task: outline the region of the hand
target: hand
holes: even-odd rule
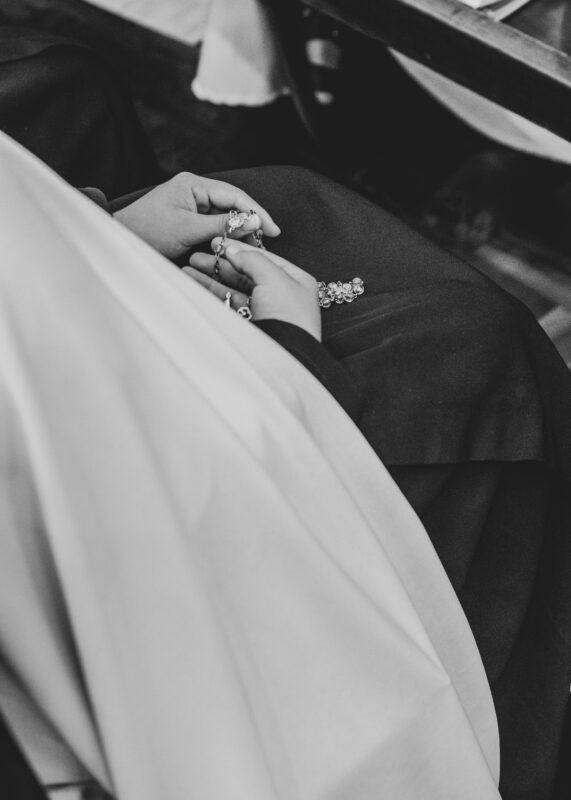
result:
[[[266,211],[243,191],[225,182],[201,177],[184,172],[153,189],[128,206],[115,213],[114,217],[168,258],[177,258],[193,247],[223,233],[229,210],[247,211],[252,210],[256,212],[248,223],[234,233],[233,237],[240,238],[261,228],[266,236],[273,237],[279,235],[280,230]]]
[[[251,294],[250,306],[254,320],[277,319],[300,326],[321,342],[321,319],[316,280],[305,271],[286,260],[268,251],[262,251],[242,242],[233,241],[225,243],[224,258],[220,259],[219,281],[212,278],[214,267],[214,256],[202,253],[195,253],[184,271],[223,301],[228,291],[232,292],[232,308],[246,305]],[[218,238],[211,243],[214,250],[222,241]]]

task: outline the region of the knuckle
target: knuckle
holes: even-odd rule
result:
[[[174,176],[171,180],[171,184],[185,186],[196,177],[191,173],[183,171]]]

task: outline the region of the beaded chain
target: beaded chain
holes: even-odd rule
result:
[[[366,291],[362,278],[356,277],[349,282],[343,282],[339,281],[326,283],[322,281],[318,283],[318,301],[321,308],[328,308],[335,304],[351,303]],[[221,240],[215,251],[215,258],[213,276],[214,280],[219,280],[220,260],[228,235],[241,228],[250,217],[254,215],[254,211],[240,213],[235,210],[231,210],[225,226],[225,230]],[[262,241],[263,235],[262,229],[258,229],[252,235],[258,248],[265,249]],[[241,316],[247,319],[252,319],[248,301],[248,306],[240,307],[236,312]],[[230,306],[231,293],[227,293],[225,304]]]
[[[351,303],[359,296],[363,294],[365,290],[363,279],[356,277],[350,282],[343,282],[339,281],[326,283],[322,281],[318,283],[318,297],[320,308],[328,308],[334,304]]]

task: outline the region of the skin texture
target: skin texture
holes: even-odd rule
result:
[[[114,214],[115,218],[165,256],[172,259],[182,256],[185,252],[223,233],[230,209],[255,212],[249,224],[237,230],[234,235],[241,237],[261,227],[265,236],[272,237],[279,235],[280,230],[268,213],[245,192],[225,182],[198,176],[191,173],[183,172],[153,189],[129,205]]]
[[[251,294],[250,306],[254,321],[273,319],[297,325],[321,342],[321,318],[317,292],[317,281],[310,274],[283,258],[267,251],[262,251],[244,242],[233,241],[224,243],[224,258],[220,259],[219,281],[213,278],[215,258],[207,254],[197,253],[190,258],[190,266],[183,269],[186,273],[222,300],[231,292],[231,307],[235,309],[247,304]],[[212,243],[213,251],[221,244],[221,238],[215,238]]]
[[[180,173],[169,181],[156,187],[129,205],[115,213],[115,218],[169,259],[177,259],[188,251],[212,239],[213,251],[222,244],[219,280],[213,278],[215,257],[205,253],[195,253],[184,271],[223,301],[231,293],[231,308],[236,309],[249,303],[254,321],[273,319],[295,324],[321,342],[321,321],[316,281],[312,276],[283,258],[238,240],[252,238],[252,234],[261,229],[265,237],[279,236],[280,229],[265,210],[245,192],[225,182],[198,176],[191,173]],[[252,212],[242,225],[222,240],[231,211]]]

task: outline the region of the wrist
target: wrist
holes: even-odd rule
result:
[[[307,333],[320,343],[322,340],[322,332],[321,319],[320,314],[317,319],[302,319],[290,314],[276,311],[272,313],[265,313],[259,314],[254,311],[253,321],[256,323],[263,323],[275,321],[282,322],[299,328]]]

